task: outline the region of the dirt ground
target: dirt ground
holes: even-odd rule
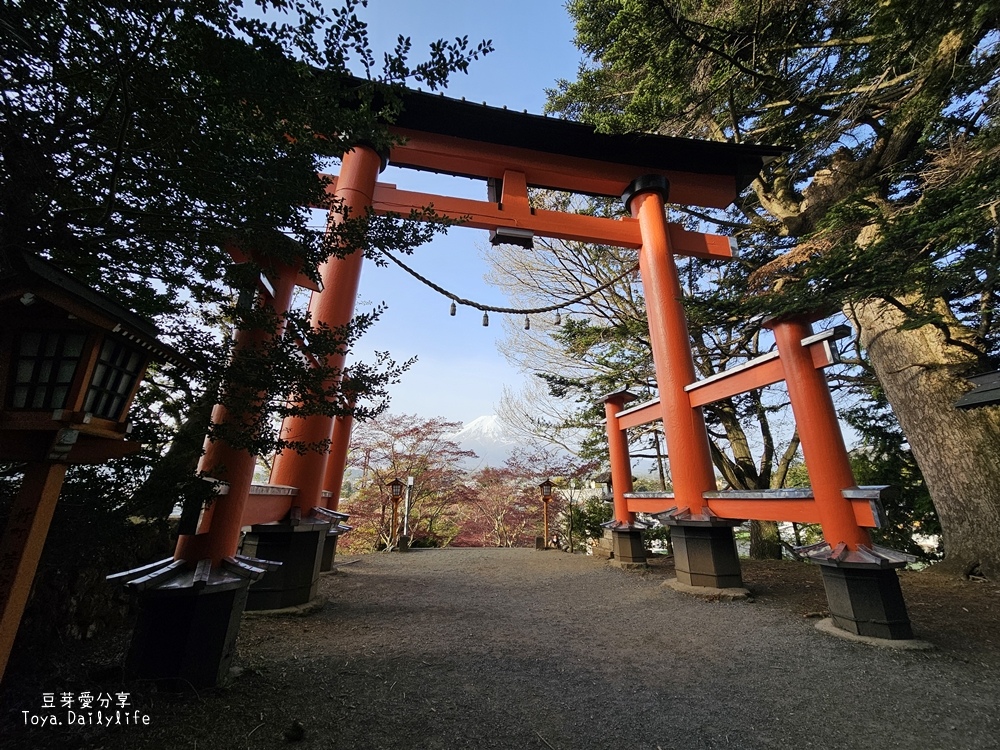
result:
[[[812,626],[827,610],[819,569],[802,563],[744,561],[744,578],[753,595],[753,602],[705,602],[662,586],[673,574],[671,558],[657,558],[646,572],[623,571],[588,556],[520,549],[445,549],[341,558],[336,574],[323,576],[320,586],[327,605],[308,616],[246,616],[242,624],[234,675],[226,687],[175,694],[160,692],[153,683],[123,683],[113,661],[122,644],[95,644],[59,662],[54,673],[13,675],[0,694],[0,745],[9,750],[30,748],[236,750],[291,746],[340,750],[380,748],[648,748],[652,750],[854,747],[891,748],[997,748],[1000,744],[1000,587],[995,583],[951,580],[929,573],[902,573],[902,586],[916,634],[935,648],[926,652],[895,651],[849,642],[821,633]],[[149,726],[30,726],[24,717],[41,714],[42,692],[129,693],[130,710],[149,717]]]

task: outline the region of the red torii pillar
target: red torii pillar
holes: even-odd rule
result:
[[[217,567],[222,559],[234,555],[239,545],[243,513],[251,488],[257,457],[244,449],[232,447],[227,441],[206,439],[203,455],[199,463],[198,470],[213,478],[228,484],[228,493],[215,498],[204,512],[196,534],[181,534],[176,545],[175,559],[185,561],[192,565],[204,559],[211,559],[213,567]],[[260,346],[272,338],[282,336],[284,329],[284,314],[288,311],[298,276],[298,270],[285,265],[276,268],[269,276],[274,293],[264,293],[260,304],[278,317],[279,322],[277,330],[243,329],[236,332],[232,357],[238,358],[242,352]],[[230,424],[233,420],[227,407],[217,403],[212,412],[212,422],[216,424]],[[267,396],[261,393],[260,398],[262,403]]]
[[[346,467],[346,462],[353,426],[353,415],[350,413],[338,416],[334,420],[329,456],[327,463],[324,480],[324,488],[328,495],[325,499],[326,509],[337,511],[339,507],[339,503]],[[355,396],[351,393],[347,400],[348,408],[353,410],[355,403]]]
[[[833,549],[843,543],[850,552],[871,544],[869,532],[858,524],[851,504],[843,495],[843,490],[856,485],[830,391],[824,373],[815,367],[809,352],[800,342],[812,334],[812,328],[808,321],[801,319],[766,321],[764,327],[772,330],[777,346],[803,455],[825,539]]]
[[[735,521],[716,519],[705,506],[703,493],[717,489],[707,430],[701,408],[692,407],[685,387],[697,380],[682,301],[682,292],[670,242],[665,210],[669,187],[667,179],[658,175],[650,175],[633,180],[623,196],[626,208],[638,220],[642,239],[639,261],[664,430],[677,509],[666,523],[671,526],[678,581],[688,585],[727,588],[742,586],[738,557],[732,532]]]
[[[176,544],[173,563],[163,566],[166,561],[109,576],[109,580],[128,584],[138,595],[139,609],[126,662],[126,672],[134,677],[213,686],[227,676],[250,583],[274,567],[269,560],[234,560],[241,534],[242,520],[252,485],[256,456],[221,439],[207,441],[198,469],[228,485],[228,493],[215,497],[202,516],[196,533],[181,533]],[[273,313],[279,321],[275,330],[245,329],[236,331],[233,354],[234,360],[283,333],[283,315],[288,309],[300,275],[297,268],[282,263],[265,268],[271,289],[262,292],[259,305]],[[226,406],[216,404],[211,417],[216,424],[240,424]],[[254,255],[235,245],[227,248],[236,259]],[[266,405],[267,393],[256,394],[261,406]]]
[[[309,309],[315,327],[324,324],[333,329],[347,326],[353,317],[364,255],[363,248],[357,248],[344,257],[332,257],[318,269],[324,290],[312,294]],[[270,479],[271,484],[295,486],[300,490],[293,504],[305,511],[324,504],[322,498],[327,461],[345,461],[346,457],[315,451],[303,453],[283,452],[276,457]],[[353,216],[362,215],[371,206],[378,175],[383,165],[383,159],[370,147],[359,145],[344,155],[334,195]],[[334,420],[331,416],[313,415],[306,417],[287,417],[281,427],[282,438],[316,444],[331,440]],[[346,357],[345,351],[331,357],[327,364],[339,369],[343,368]],[[339,216],[333,216],[333,221],[339,221]]]
[[[623,409],[626,403],[635,399],[634,394],[624,390],[610,394],[604,398],[611,476],[611,485],[614,507],[614,518],[610,525],[612,532],[612,547],[614,558],[619,564],[626,566],[645,566],[646,559],[644,546],[641,535],[642,525],[636,525],[636,515],[628,510],[627,501],[625,495],[633,490],[632,476],[627,433],[619,427],[617,413]]]
[[[338,513],[339,503],[346,466],[346,462],[353,425],[353,417],[351,413],[335,417],[330,448],[324,481],[326,509]],[[320,571],[325,572],[333,570],[339,536],[346,527],[341,526],[341,521],[347,521],[348,514],[333,515],[334,520],[325,538]],[[356,403],[354,394],[348,394],[347,407],[352,411]]]
[[[850,502],[844,496],[843,490],[856,486],[830,390],[823,372],[815,367],[808,351],[801,342],[813,333],[808,317],[771,319],[763,324],[773,332],[783,368],[786,384],[817,509],[819,513],[825,542],[809,549],[808,556],[820,566],[834,625],[857,635],[889,639],[912,639],[913,632],[895,569],[906,565],[907,556],[872,544],[869,531],[858,524]]]
[[[285,451],[276,456],[270,478],[270,484],[296,487],[298,491],[292,503],[288,519],[280,523],[254,524],[244,540],[242,551],[248,556],[281,562],[281,568],[268,574],[251,589],[247,602],[247,610],[276,609],[308,603],[317,592],[326,536],[333,523],[328,516],[314,514],[312,509],[326,507],[323,495],[328,467],[345,464],[349,434],[340,430],[330,453],[314,450],[303,453]],[[364,255],[364,248],[353,248],[343,257],[332,257],[318,269],[323,286],[322,291],[312,293],[309,308],[314,326],[326,325],[333,329],[347,327],[353,318]],[[352,218],[363,215],[372,203],[377,177],[385,163],[382,157],[370,147],[359,145],[344,155],[334,194]],[[310,444],[323,444],[333,440],[334,418],[323,414],[304,417],[287,417],[281,426],[282,439]],[[346,349],[331,356],[326,363],[342,372],[336,385],[340,384],[347,353]],[[331,222],[343,221],[339,214],[331,216]]]

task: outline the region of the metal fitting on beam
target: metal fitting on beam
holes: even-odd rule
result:
[[[633,198],[640,193],[654,191],[660,193],[665,203],[669,197],[669,182],[667,178],[661,175],[654,174],[650,174],[639,177],[633,180],[622,194],[622,198],[626,211],[631,215],[631,209],[630,204]]]
[[[499,227],[490,231],[489,237],[491,245],[508,244],[516,245],[528,249],[533,249],[533,232],[529,230],[511,227]]]

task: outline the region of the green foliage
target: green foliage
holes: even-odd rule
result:
[[[303,417],[317,414],[336,416],[352,411],[355,419],[362,421],[380,415],[388,406],[388,385],[394,384],[415,359],[396,364],[388,352],[375,352],[375,362],[353,362],[349,372],[331,366],[317,367],[312,359],[323,362],[348,350],[363,333],[376,323],[385,307],[377,306],[373,311],[357,315],[348,326],[333,328],[325,324],[313,325],[309,314],[290,310],[280,321],[263,309],[248,311],[240,322],[240,327],[272,330],[279,324],[290,327],[293,331],[307,331],[309,359],[301,356],[301,339],[295,336],[272,337],[260,345],[243,349],[232,360],[222,381],[227,385],[219,394],[218,402],[240,417],[223,424],[212,424],[209,433],[212,439],[221,439],[255,454],[264,454],[280,449],[302,452],[328,449],[328,443],[310,444],[278,438],[276,431],[277,420],[287,417]],[[363,394],[363,399],[352,408],[347,394]]]
[[[669,549],[670,541],[670,527],[663,525],[656,525],[643,530],[642,533],[643,543],[646,549],[655,550]]]
[[[224,247],[228,241],[257,253],[260,266],[288,264],[314,276],[316,266],[331,256],[390,248],[407,253],[439,230],[409,218],[354,215],[326,196],[327,180],[317,178],[352,147],[365,142],[381,150],[393,142],[385,128],[398,110],[398,86],[413,80],[436,90],[491,48],[488,41],[473,46],[464,38],[433,43],[424,60],[410,61],[411,43],[404,36],[379,71],[359,12],[364,0],[345,0],[340,7],[319,1],[259,0],[248,8],[239,0],[139,0],[18,0],[0,5],[0,63],[5,89],[0,101],[0,254],[10,248],[35,253],[159,326],[165,338],[194,363],[194,373],[154,366],[130,414],[143,453],[98,467],[73,469],[67,480],[52,532],[63,557],[42,562],[67,569],[84,559],[98,570],[130,568],[140,554],[128,540],[151,531],[132,516],[158,519],[151,528],[159,536],[170,509],[185,497],[201,501],[206,487],[194,474],[213,404],[221,399],[237,413],[238,430],[217,427],[212,434],[257,453],[281,446],[269,417],[275,415],[346,412],[347,398],[326,384],[342,375],[332,367],[305,367],[292,335],[231,360],[232,330],[276,326],[252,306],[238,304],[261,268],[237,271]],[[379,414],[386,407],[386,388],[406,366],[383,352],[373,364],[357,363],[344,383],[357,397],[359,419]],[[310,352],[320,360],[345,348],[377,319],[377,312],[359,318],[346,330],[321,329],[309,336]],[[322,207],[341,220],[329,228],[317,225],[308,207]],[[16,482],[17,467],[4,467],[6,496]],[[287,322],[304,332],[312,325],[308,317],[292,315]]]
[[[601,524],[605,523],[611,520],[613,516],[613,509],[612,504],[598,498],[592,498],[580,503],[574,503],[569,508],[572,515],[572,524],[574,537],[582,537],[592,539],[600,539],[605,531]],[[569,522],[564,524],[563,534],[569,535]]]
[[[892,346],[894,330],[880,333],[884,360],[903,355],[908,361],[879,361],[883,373],[912,365],[951,380],[957,393],[963,374],[995,368],[1000,360],[1000,328],[997,321],[997,269],[1000,264],[1000,147],[1000,33],[1000,4],[996,0],[845,2],[726,0],[708,4],[695,0],[574,0],[567,6],[576,23],[578,46],[589,56],[576,81],[562,81],[550,94],[549,108],[615,133],[639,130],[741,143],[782,144],[789,152],[759,175],[734,212],[697,214],[735,231],[749,267],[732,266],[743,287],[726,301],[698,288],[688,309],[696,325],[717,325],[720,311],[742,321],[755,314],[850,311],[855,302],[879,301],[902,313],[904,329],[928,328],[928,336],[945,341],[939,352],[905,352]],[[854,459],[859,480],[903,486],[879,540],[913,552],[912,531],[937,528],[920,475],[883,397],[869,409],[874,377],[865,367],[847,373],[848,398],[862,405],[847,414],[864,441]],[[911,439],[923,446],[963,439],[924,417],[935,408],[947,409],[945,390],[908,404],[902,387],[891,406],[910,410]],[[940,467],[925,465],[950,496],[936,498],[966,519],[993,502],[974,489],[964,489]],[[972,563],[995,556],[996,539],[957,523],[953,539],[977,539],[965,553]],[[995,433],[995,417],[980,413],[968,425],[969,436]],[[738,466],[723,472],[728,481],[739,480]],[[758,406],[735,403],[745,415]]]
[[[314,0],[299,3],[265,0],[251,13],[232,0],[134,3],[24,0],[0,9],[0,58],[8,90],[0,102],[0,247],[19,247],[45,256],[78,278],[159,324],[166,337],[194,362],[197,378],[165,370],[151,378],[150,413],[136,412],[139,419],[157,419],[156,408],[171,412],[174,430],[203,392],[210,407],[222,382],[230,385],[221,397],[232,408],[257,418],[257,393],[266,393],[277,417],[287,414],[285,396],[291,392],[301,413],[344,413],[344,399],[323,385],[341,374],[303,366],[292,337],[230,362],[231,338],[218,335],[219,326],[274,328],[254,307],[235,304],[247,285],[247,273],[235,274],[224,241],[255,250],[263,261],[291,264],[312,275],[323,260],[361,248],[370,255],[385,247],[408,252],[442,229],[408,218],[353,216],[326,196],[327,183],[316,174],[359,142],[385,148],[392,142],[385,127],[398,109],[397,85],[416,80],[434,89],[445,85],[449,75],[490,50],[488,41],[471,47],[467,39],[434,42],[425,61],[411,63],[409,41],[403,38],[379,74],[358,9],[366,3],[348,0],[339,9]],[[406,368],[382,353],[374,364],[359,363],[351,375],[362,419],[385,407],[385,387]],[[377,319],[376,313],[358,318],[349,331],[319,331],[309,338],[315,358],[343,349]],[[256,453],[282,446],[265,415],[257,424],[224,435]],[[317,228],[309,207],[326,207],[343,221]],[[291,320],[299,330],[309,330],[309,319]],[[349,66],[360,67],[368,77],[353,78]]]
[[[810,481],[807,468],[803,462],[797,462],[790,466],[786,473],[786,477],[784,487],[793,488],[805,488],[810,486]]]
[[[316,386],[339,375],[298,366],[298,354],[279,346],[253,355],[252,361],[230,363],[226,341],[216,334],[220,323],[255,328],[254,309],[234,306],[245,284],[228,271],[233,265],[221,245],[226,239],[314,275],[318,263],[356,248],[411,250],[441,229],[416,222],[369,216],[351,216],[326,196],[326,183],[315,175],[361,141],[384,149],[391,141],[385,127],[399,107],[393,88],[410,79],[438,89],[452,73],[490,50],[487,42],[471,48],[467,39],[434,43],[425,62],[409,63],[410,44],[404,39],[378,75],[357,0],[330,9],[317,0],[291,4],[281,0],[257,2],[256,17],[245,16],[242,3],[228,0],[138,3],[27,0],[5,5],[0,13],[0,48],[8,94],[0,102],[0,247],[16,246],[47,256],[68,272],[156,322],[196,366],[198,379],[162,381],[161,400],[177,399],[178,389],[189,406],[195,391],[217,389],[223,381],[234,384],[227,395],[256,392],[257,379],[295,390],[314,409],[343,411],[342,401]],[[373,413],[384,403],[384,388],[401,370],[385,357],[354,372],[361,403],[373,389]],[[348,344],[374,320],[358,320],[351,335],[315,336],[316,356]],[[243,433],[248,448],[262,452],[279,446],[272,431],[259,426]],[[345,220],[332,227],[316,227],[309,206],[326,207]],[[348,65],[361,66],[369,78],[352,78]],[[275,241],[285,233],[295,241]],[[285,395],[274,391],[276,406]]]
[[[778,143],[789,148],[791,154],[773,165],[739,207],[750,224],[740,231],[743,248],[759,242],[770,246],[756,256],[758,264],[772,259],[777,237],[796,238],[800,247],[755,277],[736,312],[740,315],[835,308],[847,302],[875,297],[898,299],[915,292],[926,302],[907,309],[914,325],[942,323],[942,311],[930,302],[943,297],[977,333],[976,347],[984,360],[997,355],[992,303],[997,255],[995,201],[1000,189],[996,156],[1000,6],[995,0],[967,0],[916,5],[906,2],[817,4],[806,0],[776,3],[727,0],[722,3],[576,0],[567,6],[576,23],[578,46],[592,58],[574,82],[562,81],[550,94],[549,107],[613,133],[641,130],[738,142]]]
[[[437,548],[441,546],[440,540],[439,538],[426,535],[422,535],[413,538],[410,543],[410,548]]]
[[[847,421],[862,434],[861,445],[851,453],[851,467],[858,485],[891,485],[899,491],[883,502],[888,522],[885,527],[873,531],[873,538],[876,543],[927,559],[940,559],[942,552],[939,542],[929,551],[915,541],[914,534],[926,538],[926,544],[931,544],[931,538],[940,538],[941,527],[922,474],[896,422],[883,398],[876,392],[873,402],[860,404],[845,414]]]

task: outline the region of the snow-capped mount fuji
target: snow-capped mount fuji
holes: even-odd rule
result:
[[[500,419],[497,415],[485,415],[477,418],[466,424],[458,432],[448,435],[447,438],[458,444],[464,449],[474,451],[479,458],[467,459],[466,464],[468,468],[480,468],[488,466],[501,467],[517,446],[519,441]]]

